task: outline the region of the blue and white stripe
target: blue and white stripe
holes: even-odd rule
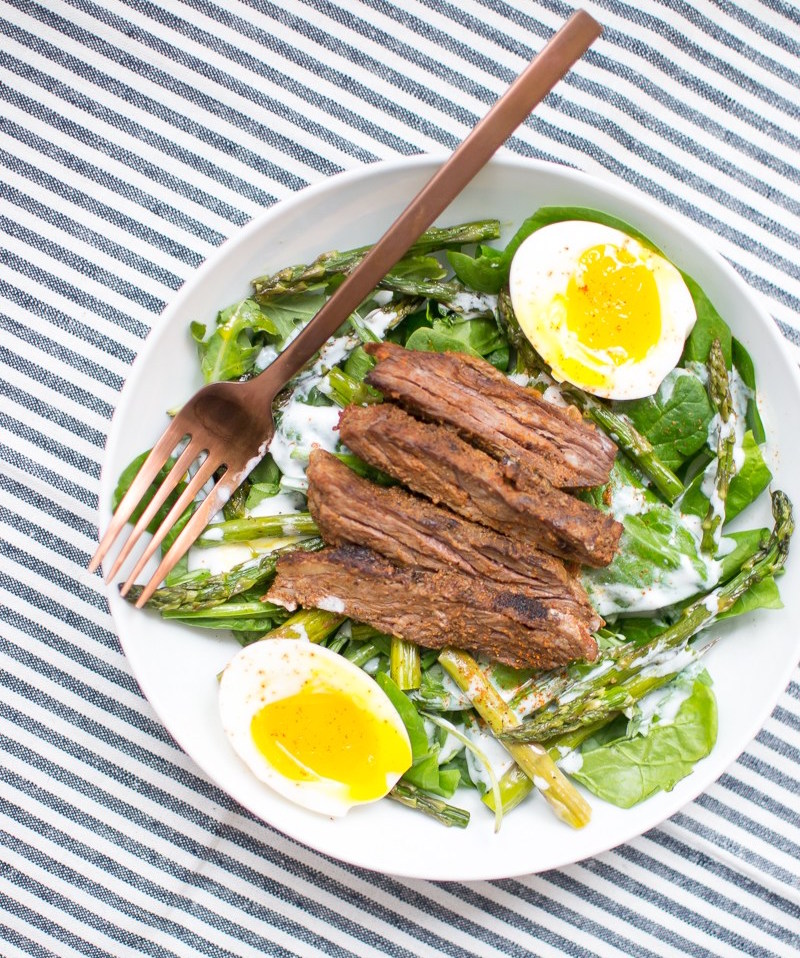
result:
[[[662,827],[593,860],[529,878],[465,884],[430,883],[370,874],[313,853],[255,820],[209,783],[172,741],[143,699],[117,643],[99,581],[84,570],[96,538],[97,480],[110,418],[131,362],[167,300],[215,248],[262,208],[331,173],[388,158],[453,147],[572,9],[561,0],[195,0],[0,0],[0,359],[2,363],[0,483],[2,660],[0,664],[0,955],[21,956],[449,956],[800,956],[800,672],[756,740],[716,784]],[[507,146],[512,152],[559,161],[626,184],[684,213],[762,297],[793,350],[800,342],[800,8],[783,0],[598,0],[590,6],[607,33]]]

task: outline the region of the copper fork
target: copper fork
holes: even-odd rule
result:
[[[144,550],[120,591],[124,595],[180,516],[215,476],[214,484],[168,550],[135,603],[140,608],[266,452],[275,430],[271,407],[277,394],[316,352],[459,193],[600,34],[603,28],[588,14],[580,9],[566,22],[427,183],[311,321],[264,372],[248,382],[218,382],[202,388],[183,406],[154,446],[119,505],[88,567],[91,572],[99,566],[154,480],[181,442],[187,441],[167,475],[147,505],[108,572],[107,581],[113,579],[160,508],[185,477],[191,464],[202,460]]]

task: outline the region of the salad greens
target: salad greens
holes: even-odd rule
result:
[[[772,495],[774,527],[730,530],[727,524],[763,495],[772,478],[762,450],[766,435],[758,410],[756,373],[752,360],[698,284],[683,273],[698,315],[678,364],[649,398],[608,403],[555,379],[520,330],[506,290],[512,257],[526,237],[546,225],[564,220],[592,220],[624,231],[660,253],[635,227],[600,211],[574,207],[543,207],[525,220],[505,247],[495,248],[501,224],[487,220],[427,231],[360,308],[286,388],[276,404],[276,434],[269,451],[179,568],[148,603],[164,617],[200,627],[231,630],[242,644],[272,637],[293,637],[323,643],[372,675],[397,709],[410,738],[414,762],[389,797],[449,825],[465,827],[470,814],[449,803],[460,787],[475,788],[500,817],[537,788],[561,817],[578,827],[588,821],[588,808],[570,778],[604,800],[626,808],[680,782],[715,745],[718,718],[711,679],[701,663],[712,642],[704,631],[717,620],[781,606],[778,584],[793,527],[789,501],[779,492]],[[334,428],[341,406],[383,401],[363,380],[375,363],[361,345],[384,338],[416,350],[456,351],[483,358],[522,384],[553,392],[559,401],[574,405],[617,443],[620,450],[608,485],[581,494],[599,508],[612,512],[625,525],[618,553],[608,567],[581,570],[586,591],[607,625],[596,635],[601,651],[597,661],[541,672],[486,663],[453,649],[433,653],[322,609],[291,614],[263,600],[281,553],[323,546],[305,503],[305,465],[315,442],[376,483],[392,481],[340,447]],[[214,326],[191,325],[205,382],[249,378],[264,369],[305,325],[370,248],[323,253],[316,260],[255,279],[251,295],[219,311]],[[114,502],[125,493],[146,455],[142,453],[120,476]],[[177,490],[152,523],[160,524]],[[189,519],[189,508],[173,533]]]
[[[665,691],[652,692],[655,717],[642,711],[645,700],[638,702],[632,717],[620,725],[614,721],[585,741],[571,774],[594,794],[624,808],[629,808],[659,790],[670,791],[676,783],[690,773],[695,763],[708,755],[713,747],[717,731],[717,711],[709,674],[704,671],[697,675],[682,673]]]

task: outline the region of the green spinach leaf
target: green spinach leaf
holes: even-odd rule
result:
[[[718,620],[729,618],[759,609],[778,609],[783,608],[783,604],[775,577],[770,576],[760,581],[747,590],[728,611],[719,615]]]
[[[756,381],[754,364],[748,352],[741,342],[734,338],[732,342],[732,361],[743,382],[752,393],[748,400],[746,417],[747,427],[752,433],[757,443],[762,444],[766,439],[766,434],[760,415],[756,399]]]
[[[709,424],[714,416],[705,385],[689,371],[677,368],[668,375],[654,396],[632,401],[616,403],[615,407],[629,416],[638,430],[650,440],[658,457],[674,471],[706,444]]]
[[[682,272],[682,276],[688,287],[694,301],[697,317],[695,324],[686,341],[682,358],[682,363],[693,361],[704,363],[707,361],[711,345],[715,338],[719,340],[727,366],[730,368],[732,359],[732,337],[730,329],[699,285],[690,276]]]
[[[695,764],[710,753],[717,737],[717,706],[707,673],[702,673],[694,679],[690,693],[680,706],[672,721],[664,724],[654,721],[645,735],[627,736],[602,744],[586,742],[582,754],[582,766],[573,776],[594,794],[620,807],[629,808],[659,791],[669,791],[693,770]]]
[[[740,470],[731,481],[726,502],[726,521],[730,521],[756,499],[770,482],[772,475],[751,432],[747,431],[743,440],[744,461]],[[681,512],[704,517],[707,511],[709,501],[702,491],[702,484],[705,473],[700,473],[692,480],[679,504]],[[713,462],[708,468],[713,468]]]
[[[479,247],[476,257],[457,251],[447,251],[447,258],[456,276],[466,287],[483,293],[498,294],[507,281],[508,277],[508,270],[503,252],[490,247]]]
[[[411,745],[412,753],[412,760],[414,764],[426,757],[429,753],[430,749],[429,743],[423,720],[415,706],[389,675],[383,672],[378,672],[375,676],[375,681],[387,696],[398,713],[406,728]]]

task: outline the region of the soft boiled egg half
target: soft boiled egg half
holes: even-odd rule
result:
[[[510,294],[513,308],[523,333],[550,367],[556,381],[566,381],[602,398],[633,399],[652,395],[680,359],[684,343],[697,317],[691,294],[675,266],[625,233],[602,224],[586,221],[562,221],[541,228],[523,241],[513,258],[510,273]]]
[[[389,699],[371,677],[337,653],[304,640],[276,639],[257,642],[242,649],[225,668],[220,680],[219,703],[223,727],[235,751],[257,777],[285,797],[306,808],[332,816],[342,816],[353,806],[375,801],[385,796],[413,761],[407,730]]]

